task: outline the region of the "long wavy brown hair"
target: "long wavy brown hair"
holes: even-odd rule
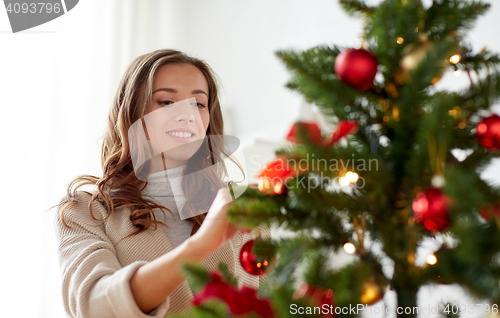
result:
[[[147,186],[147,181],[141,181],[136,177],[129,148],[128,131],[132,124],[143,117],[152,99],[153,79],[159,68],[167,64],[190,64],[196,67],[203,73],[209,88],[209,122],[206,141],[210,141],[210,147],[200,147],[197,153],[188,159],[182,182],[182,188],[187,200],[182,210],[197,216],[187,219],[194,224],[193,233],[197,230],[205,218],[207,211],[198,211],[200,206],[208,206],[206,200],[212,201],[223,183],[224,173],[221,169],[203,169],[223,160],[223,155],[228,157],[223,138],[209,138],[209,136],[223,136],[224,124],[218,94],[218,85],[215,74],[206,62],[179,51],[166,49],[156,51],[137,57],[128,67],[120,82],[110,110],[107,129],[103,137],[101,160],[103,174],[101,178],[90,175],[81,175],[71,181],[67,189],[67,197],[59,203],[59,219],[65,226],[69,227],[64,220],[64,212],[77,201],[77,190],[84,185],[95,185],[97,189],[93,194],[88,206],[92,218],[96,219],[92,212],[92,202],[96,200],[105,206],[108,213],[106,219],[117,210],[128,206],[131,210],[130,220],[138,230],[128,236],[138,234],[153,225],[156,230],[158,224],[167,225],[155,219],[153,209],[158,208],[164,213],[164,209],[172,213],[169,209],[143,197],[141,191]],[[239,163],[230,158],[239,168],[243,172]],[[202,191],[204,195],[197,195]]]

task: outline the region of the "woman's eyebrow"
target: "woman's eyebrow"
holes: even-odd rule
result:
[[[177,90],[172,88],[160,88],[156,90],[151,94],[153,94],[159,91],[164,91],[168,92],[177,93]],[[194,90],[193,89],[192,94],[205,94],[208,98],[208,94],[202,90]]]

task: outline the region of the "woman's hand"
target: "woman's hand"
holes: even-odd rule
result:
[[[188,261],[197,264],[201,262],[233,237],[239,229],[228,221],[227,216],[227,211],[232,201],[228,187],[224,187],[219,190],[216,197],[213,202],[203,223],[196,233],[171,251],[140,267],[138,269],[131,278],[130,283],[132,293],[136,302],[141,310],[145,313],[149,312],[157,306],[177,288],[185,278],[182,272],[182,264]]]
[[[209,254],[207,256],[225,244],[235,235],[239,228],[229,222],[227,216],[227,211],[232,201],[232,199],[228,187],[222,187],[218,192],[209,210],[203,223],[196,233],[190,238],[193,242],[195,247],[201,252]]]

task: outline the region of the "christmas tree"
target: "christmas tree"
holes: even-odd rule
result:
[[[321,45],[305,51],[285,50],[276,53],[293,75],[287,86],[318,106],[325,117],[336,129],[323,132],[315,122],[296,122],[287,137],[291,146],[276,150],[276,159],[261,170],[258,187],[249,187],[229,208],[230,219],[237,225],[249,227],[267,226],[286,230],[294,234],[279,239],[259,238],[245,246],[241,253],[242,265],[252,275],[267,274],[267,279],[258,296],[251,290],[237,290],[235,280],[222,265],[220,273],[207,273],[197,267],[188,267],[193,288],[199,291],[195,312],[201,316],[242,315],[269,317],[297,317],[299,308],[321,307],[322,311],[312,312],[321,317],[353,317],[382,299],[389,289],[397,294],[398,317],[417,317],[417,293],[423,285],[458,283],[472,295],[489,300],[488,312],[497,313],[500,302],[500,264],[498,260],[500,249],[500,189],[480,178],[481,169],[500,154],[500,117],[491,111],[491,106],[500,96],[500,57],[485,48],[475,53],[464,37],[474,21],[488,10],[489,4],[479,1],[435,0],[427,6],[418,0],[386,0],[373,7],[360,0],[340,0],[346,13],[363,19],[364,25],[360,48]],[[438,91],[435,86],[446,71],[461,72],[469,77],[471,85],[459,92]],[[422,241],[430,238],[443,242],[438,251],[428,257],[426,264],[415,264],[415,254]],[[336,268],[334,253],[343,249],[354,255],[354,261]],[[217,300],[226,304],[224,308],[210,306],[209,300]],[[389,270],[384,270],[383,259],[389,260]],[[445,313],[454,315],[450,306]]]

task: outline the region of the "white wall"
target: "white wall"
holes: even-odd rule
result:
[[[267,1],[263,0],[251,1],[225,1],[221,0],[209,1],[188,0],[183,2],[186,18],[183,25],[185,37],[179,42],[182,48],[193,54],[201,56],[210,62],[223,79],[227,94],[225,105],[236,108],[231,112],[233,123],[231,130],[236,134],[247,134],[292,122],[296,119],[299,105],[297,95],[284,87],[290,76],[283,65],[274,54],[275,50],[292,48],[307,49],[320,43],[356,44],[361,25],[342,13],[336,1]]]

